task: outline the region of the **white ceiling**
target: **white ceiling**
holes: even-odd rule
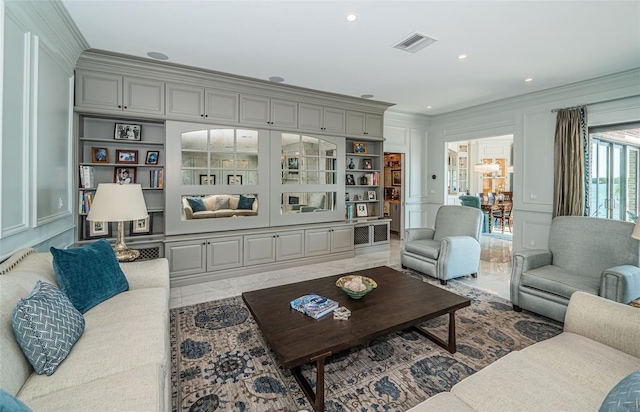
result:
[[[393,110],[411,113],[436,114],[640,67],[640,1],[293,1],[193,1],[183,0],[143,1],[61,0],[92,48],[144,57],[151,51],[167,54],[170,62],[263,79],[275,76],[283,77],[287,84],[354,96],[373,94],[373,99],[395,103]],[[436,38],[437,42],[413,54],[391,47],[415,31]],[[344,19],[348,13],[356,13],[359,19],[351,24]],[[469,56],[461,62],[457,56],[463,53]],[[523,81],[530,77],[534,79],[530,84]]]

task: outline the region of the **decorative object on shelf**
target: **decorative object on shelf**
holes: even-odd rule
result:
[[[346,177],[346,185],[355,185],[355,180],[353,174],[347,174]]]
[[[345,194],[345,201],[350,201],[349,193],[347,191]]]
[[[85,220],[85,239],[94,239],[111,237],[112,233],[110,223],[106,221],[93,221]]]
[[[350,159],[350,163],[348,164],[348,168],[351,169],[355,169],[355,162],[354,164],[353,159]]]
[[[95,163],[109,163],[108,150],[107,148],[97,147],[93,147],[91,148],[92,154],[92,161]]]
[[[208,175],[202,174],[199,176],[200,180],[200,185],[215,185],[216,183],[216,176],[214,175]]]
[[[138,164],[138,150],[126,150],[116,149],[116,158],[115,162],[122,164]]]
[[[402,184],[402,174],[401,170],[393,170],[391,171],[392,177],[392,186],[401,186]]]
[[[125,184],[131,184],[136,183],[136,168],[131,167],[127,168],[114,168],[114,183]]]
[[[366,175],[362,175],[364,176],[360,177],[360,185],[368,185],[370,184],[369,180]]]
[[[129,234],[132,236],[150,235],[152,232],[152,216],[150,213],[147,218],[135,220],[130,221],[130,227]]]
[[[119,140],[124,140],[141,141],[141,125],[133,124],[115,123],[115,132],[114,139]]]
[[[353,153],[360,154],[366,154],[367,152],[367,148],[366,143],[362,142],[353,142]]]
[[[145,162],[146,165],[157,165],[159,160],[159,151],[147,151]]]
[[[368,159],[367,157],[367,159],[363,159],[362,164],[363,162],[363,169],[368,170],[374,169],[373,168],[373,163],[372,159]]]
[[[242,185],[242,176],[240,175],[227,175],[227,184],[230,185]]]
[[[356,216],[359,217],[367,217],[368,215],[367,204],[365,203],[358,203],[360,204],[356,204]],[[360,196],[362,195],[357,195]]]
[[[367,191],[368,200],[376,200],[376,192],[374,191]]]
[[[126,245],[124,239],[124,221],[137,221],[149,217],[141,186],[138,184],[130,184],[104,183],[98,185],[91,209],[86,219],[91,222],[118,222],[117,241],[115,247],[115,253],[119,262],[132,261],[139,257],[140,251],[129,249]]]
[[[355,194],[354,196],[354,200],[357,201],[361,201],[363,200],[363,196],[359,194]]]
[[[336,285],[346,293],[353,299],[360,299],[377,287],[377,283],[372,279],[366,276],[352,275],[348,275],[341,277],[336,281]]]

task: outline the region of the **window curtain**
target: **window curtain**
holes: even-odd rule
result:
[[[587,131],[587,111],[585,106],[575,108],[559,110],[557,114],[554,151],[554,198],[553,217],[560,216],[588,216],[589,183],[588,168],[589,138]]]

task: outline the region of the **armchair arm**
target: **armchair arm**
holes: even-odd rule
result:
[[[479,242],[474,238],[470,236],[450,236],[442,239],[440,254],[438,258],[439,273],[443,276],[440,278],[445,280],[463,274],[468,274],[477,273],[479,267],[481,248]]]
[[[426,228],[413,228],[411,229],[405,229],[405,242],[410,241],[422,239],[433,239],[434,234],[436,229]]]
[[[193,211],[185,197],[182,200],[185,217],[188,221],[189,220],[193,219]]]
[[[604,270],[601,277],[600,296],[618,302],[626,304],[640,296],[640,267],[629,265],[621,265]]]
[[[512,304],[518,306],[519,302],[518,287],[519,289],[520,279],[522,272],[552,264],[552,254],[549,250],[535,249],[529,249],[516,252],[514,252],[512,262],[512,269],[510,285],[510,294]]]
[[[129,283],[129,289],[138,289],[160,287],[165,288],[168,294],[170,289],[168,260],[165,258],[130,262],[121,262],[120,265]]]

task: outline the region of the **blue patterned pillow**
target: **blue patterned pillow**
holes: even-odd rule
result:
[[[613,387],[607,395],[598,412],[619,412],[638,411],[640,403],[640,368],[626,377]]]
[[[198,212],[205,211],[207,210],[206,206],[205,206],[202,198],[198,197],[194,198],[187,198],[187,201],[193,212]]]
[[[81,313],[85,313],[91,308],[116,295],[129,289],[128,282],[120,267],[119,263],[111,246],[104,238],[96,242],[77,248],[62,250],[53,248],[49,248],[53,256],[53,265],[56,277],[61,289]]]
[[[18,399],[13,396],[0,388],[0,412],[32,412],[31,409]]]
[[[239,210],[251,210],[254,202],[255,198],[246,197],[242,195],[240,195],[240,197],[237,208]]]
[[[83,333],[85,324],[82,314],[77,310],[69,299],[55,286],[44,282],[38,281],[32,292],[27,298],[19,300],[12,312],[12,325],[18,344],[33,367],[36,373],[50,376],[67,356],[75,343]]]

